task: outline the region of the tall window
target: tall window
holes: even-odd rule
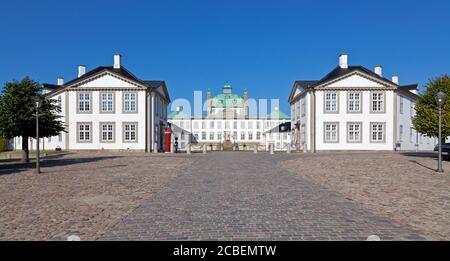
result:
[[[305,116],[306,110],[306,103],[305,99],[302,99],[301,102],[301,112],[300,110],[302,117]]]
[[[202,140],[206,140],[207,136],[206,132],[203,131],[202,134]]]
[[[201,126],[202,124],[202,129],[206,129],[206,122],[204,121],[200,122],[202,123]]]
[[[240,127],[241,129],[245,129],[245,121],[240,121]]]
[[[218,132],[217,135],[217,140],[221,141],[222,139],[222,132]]]
[[[414,117],[415,112],[415,108],[413,103],[411,103],[410,106],[410,117]]]
[[[90,107],[90,93],[79,93],[78,96],[79,103],[78,108],[79,108],[79,112],[89,112],[91,108]]]
[[[325,93],[325,112],[336,112],[338,111],[337,102],[337,93]]]
[[[57,104],[60,109],[61,109],[62,104],[62,100],[61,96],[58,96],[57,100]]]
[[[248,134],[248,140],[253,140],[253,134],[254,133],[250,132]]]
[[[91,124],[84,123],[80,123],[79,125],[78,123],[78,141],[81,142],[90,142],[91,140]]]
[[[104,123],[106,124],[101,124],[101,141],[104,142],[109,142],[114,141],[114,125],[110,123]]]
[[[137,124],[135,123],[125,123],[124,126],[124,141],[127,142],[133,142],[137,141]],[[157,136],[156,134],[155,136]]]
[[[383,123],[371,123],[371,142],[384,142],[385,124]]]
[[[230,129],[230,122],[229,121],[225,121],[225,129]]]
[[[210,132],[209,136],[209,140],[214,140],[214,132]]]
[[[256,122],[256,127],[258,130],[261,129],[261,122],[259,121]]]
[[[210,129],[214,129],[214,121],[210,121]]]
[[[101,111],[104,112],[113,112],[113,93],[101,93]]]
[[[300,102],[298,102],[300,101],[296,102],[295,116],[298,121],[300,118],[300,112],[301,114],[300,107]]]
[[[241,140],[245,140],[245,132],[241,132],[241,137],[240,138]]]
[[[62,142],[62,135],[61,131],[58,135],[58,141],[61,142]]]
[[[325,143],[334,143],[338,142],[338,123],[325,123],[324,126],[324,139]]]
[[[348,112],[361,112],[361,93],[355,93],[352,92],[348,93]]]
[[[382,92],[373,92],[371,97],[372,103],[371,108],[372,112],[384,112],[384,93]]]
[[[198,129],[199,128],[199,124],[196,120],[194,123],[194,129]]]
[[[238,122],[237,121],[233,121],[233,129],[237,129],[238,127]]]
[[[258,131],[256,134],[256,140],[260,140],[261,138],[261,132]]]
[[[222,121],[218,121],[217,124],[217,129],[222,129]]]
[[[403,131],[404,133],[403,129],[403,125],[400,125],[399,128],[399,141],[402,142],[403,140]]]
[[[253,121],[248,121],[248,129],[253,129]]]
[[[404,104],[404,98],[402,97],[400,97],[400,110],[399,108],[400,114],[403,114],[404,108],[403,110]]]
[[[124,96],[124,112],[135,112],[137,111],[136,102],[136,93],[125,93]]]
[[[232,135],[233,140],[237,140],[238,135],[236,131],[234,131]]]
[[[346,126],[348,126],[348,142],[361,142],[361,123],[350,123]]]
[[[414,143],[415,142],[414,139],[414,130],[412,126],[410,129],[410,143]]]

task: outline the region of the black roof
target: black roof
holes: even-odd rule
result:
[[[80,77],[72,80],[64,84],[65,85],[69,85],[79,81],[81,81],[91,76],[101,72],[104,71],[109,71],[128,79],[139,82],[139,83],[144,84],[143,81],[138,78],[130,72],[124,67],[122,66],[119,68],[115,68],[112,66],[100,66],[86,73]]]
[[[306,89],[307,88],[311,87],[309,86],[313,86],[319,81],[315,80],[297,80],[299,81],[295,81],[295,84]]]
[[[297,85],[306,89],[314,87],[333,80],[353,72],[355,71],[359,71],[372,77],[390,84],[396,84],[389,80],[362,66],[348,66],[348,68],[342,68],[338,66],[335,68],[321,79],[319,80],[299,80],[295,81],[294,87]],[[411,85],[398,86],[400,90],[414,90],[418,88],[418,84],[409,84]],[[289,101],[293,98],[294,93],[294,89],[293,89],[290,96]]]
[[[57,89],[57,88],[61,87],[61,86],[54,84],[43,84],[43,87],[44,89],[52,91]]]
[[[400,89],[407,90],[417,90],[419,86],[417,85],[419,84],[410,84],[408,85],[404,85],[399,87]]]
[[[115,68],[112,66],[99,66],[83,75],[68,82],[61,86],[52,84],[43,84],[44,88],[51,90],[52,92],[88,78],[104,71],[108,71],[128,79],[137,82],[150,88],[158,88],[162,86],[168,98],[170,99],[165,82],[161,80],[142,80],[137,77],[128,70],[123,66],[119,68]]]

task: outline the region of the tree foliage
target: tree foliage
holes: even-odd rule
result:
[[[28,76],[19,82],[15,80],[11,82],[6,83],[0,96],[0,135],[8,139],[15,137],[22,136],[22,149],[24,152],[23,160],[28,162],[28,137],[36,137],[36,108],[32,98],[42,92],[42,87],[38,82],[31,80]],[[58,114],[61,110],[54,100],[48,99],[44,99],[39,110],[39,131],[40,137],[49,137],[58,135],[61,131],[65,130]]]
[[[443,106],[442,121],[442,137],[446,137],[450,136],[450,78],[447,74],[440,77],[432,79],[429,82],[426,86],[426,91],[419,99],[416,105],[416,114],[413,120],[414,127],[419,132],[430,137],[438,137],[438,107],[435,97],[440,90],[446,94],[446,99]]]

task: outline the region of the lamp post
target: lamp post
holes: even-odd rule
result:
[[[436,96],[436,102],[438,106],[439,121],[438,126],[438,172],[443,172],[442,165],[442,107],[445,101],[446,95],[441,91],[439,91]]]
[[[40,170],[40,152],[39,148],[40,144],[39,138],[40,140],[39,133],[39,111],[42,101],[42,97],[37,95],[31,98],[35,102],[36,112],[36,148],[37,152],[36,157],[36,172],[37,174],[41,173]]]

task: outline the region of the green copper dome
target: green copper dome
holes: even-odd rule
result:
[[[223,93],[217,95],[212,98],[212,107],[215,108],[243,108],[244,106],[244,100],[241,96],[231,93],[232,88],[231,85],[227,84],[223,86]]]

